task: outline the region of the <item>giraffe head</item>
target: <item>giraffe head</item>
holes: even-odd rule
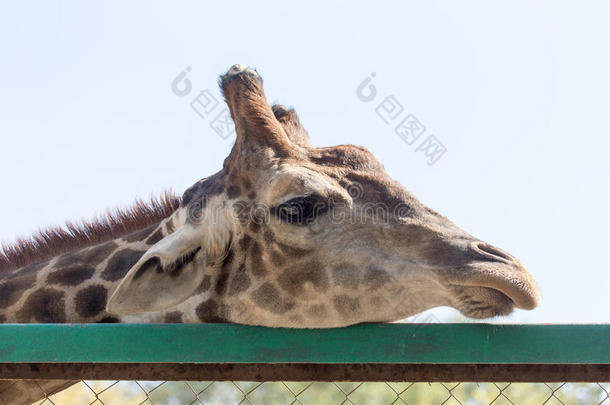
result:
[[[369,321],[394,321],[435,306],[452,306],[473,319],[509,314],[514,308],[532,309],[539,303],[539,291],[534,279],[521,263],[507,253],[467,234],[443,216],[425,206],[385,173],[383,166],[365,148],[349,145],[324,148],[313,148],[294,111],[267,104],[261,78],[255,70],[236,64],[219,81],[236,127],[236,142],[221,171],[198,182],[185,192],[180,207],[169,219],[170,233],[150,248],[126,275],[108,303],[109,312],[124,314],[166,310],[198,294],[206,278],[214,280],[213,298],[215,307],[223,306],[223,320],[273,326],[337,326]]]

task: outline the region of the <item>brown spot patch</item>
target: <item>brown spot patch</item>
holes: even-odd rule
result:
[[[251,243],[252,239],[248,234],[244,234],[242,238],[240,239],[239,244],[240,248],[244,251],[248,249]]]
[[[0,314],[0,323],[4,323],[6,321],[6,317],[5,316]]]
[[[234,199],[240,196],[241,194],[241,190],[239,186],[235,185],[230,185],[227,189],[227,197],[230,199]]]
[[[280,292],[273,284],[266,282],[252,293],[251,297],[256,304],[267,311],[278,314],[282,314],[290,310],[295,306],[294,302],[283,300]]]
[[[24,291],[25,291],[33,286],[36,280],[36,275],[35,271],[31,271],[25,272],[21,271],[15,276],[0,283],[0,308],[5,308],[15,303],[20,298]]]
[[[101,278],[108,281],[116,281],[122,278],[129,270],[140,258],[145,252],[143,251],[138,251],[127,248],[114,254],[109,260],[104,270],[101,274]]]
[[[92,285],[81,290],[76,294],[74,299],[75,309],[78,314],[83,317],[86,318],[94,317],[104,310],[107,298],[107,289],[101,285]]]
[[[232,208],[234,217],[240,225],[245,225],[249,222],[250,218],[250,212],[251,208],[248,202],[241,200],[233,204]]]
[[[347,295],[337,295],[333,301],[335,308],[339,314],[345,318],[349,318],[354,316],[358,312],[360,308],[360,304],[358,298],[352,298]]]
[[[259,278],[264,276],[268,273],[262,259],[262,250],[260,245],[258,242],[254,241],[251,245],[249,252],[250,262],[250,270],[252,274]]]
[[[84,250],[80,250],[64,254],[58,257],[56,262],[54,263],[54,267],[60,268],[61,267],[70,266],[76,263],[83,263],[83,260],[88,251]]]
[[[265,242],[269,244],[275,241],[275,236],[273,232],[271,230],[267,229],[263,232],[263,238]]]
[[[254,200],[255,199],[257,195],[255,191],[252,191],[247,194],[249,195],[247,195],[250,200]]]
[[[231,266],[234,260],[235,255],[233,250],[230,250],[223,261],[218,278],[216,282],[215,288],[215,292],[219,295],[224,295],[227,289],[228,281],[231,272]]]
[[[83,264],[95,267],[98,264],[104,261],[113,252],[120,246],[114,241],[111,241],[105,243],[81,250],[64,254],[59,257],[54,265],[56,268],[69,267],[79,264]]]
[[[4,278],[12,278],[16,276],[19,277],[24,276],[28,274],[34,274],[48,265],[50,261],[44,261],[28,265],[14,272],[8,271],[4,272],[0,272],[0,280]]]
[[[161,228],[160,228],[152,234],[146,241],[146,244],[151,245],[152,245],[158,242],[162,239],[163,239],[163,233]]]
[[[185,206],[189,204],[194,200],[198,198],[201,199],[205,196],[209,197],[220,193],[223,191],[224,175],[221,171],[207,178],[202,179],[184,192],[182,199],[182,206]]]
[[[207,323],[220,323],[227,322],[226,315],[227,310],[224,305],[220,305],[212,299],[207,300],[202,302],[196,309],[196,315],[202,322]]]
[[[353,289],[356,289],[363,279],[361,279],[362,269],[358,266],[347,263],[343,263],[338,265],[331,268],[331,272],[333,283],[342,287]]]
[[[217,295],[223,295],[226,291],[228,282],[229,275],[230,273],[224,268],[220,270],[223,272],[220,274],[218,278],[214,289]]]
[[[245,270],[245,264],[242,264],[237,271],[233,278],[232,278],[229,292],[229,296],[233,296],[248,289],[251,283],[250,279]]]
[[[211,276],[209,275],[205,275],[199,287],[198,288],[196,293],[198,294],[203,293],[209,290],[211,286]]]
[[[242,181],[242,183],[246,191],[248,191],[252,190],[252,182],[247,178],[243,178]]]
[[[260,223],[257,222],[253,220],[249,224],[249,230],[254,233],[258,233],[261,227]]]
[[[280,286],[291,295],[296,296],[302,295],[303,289],[307,283],[311,283],[319,291],[323,291],[327,290],[329,286],[329,282],[327,274],[322,264],[317,261],[310,261],[291,266],[284,270],[278,279]]]
[[[105,243],[92,247],[83,251],[83,255],[81,256],[81,260],[86,263],[94,266],[100,263],[106,259],[110,254],[118,248],[118,244],[114,241],[110,241]]]
[[[19,322],[27,323],[33,321],[41,323],[65,323],[66,319],[64,295],[64,292],[48,288],[42,288],[35,291],[29,295],[20,311],[16,314]]]
[[[173,311],[166,314],[164,320],[165,323],[182,323],[182,313],[177,311]]]
[[[118,318],[111,316],[107,316],[96,322],[99,323],[120,323],[120,321]]]
[[[284,256],[275,250],[272,250],[270,255],[271,259],[271,261],[275,266],[280,267],[284,265],[286,261]]]
[[[390,274],[384,270],[374,266],[368,266],[364,273],[364,280],[367,286],[373,289],[376,289],[382,286],[391,282],[392,278]]]
[[[59,268],[48,275],[47,279],[47,283],[52,284],[56,284],[64,286],[76,286],[91,278],[95,271],[94,267],[87,264],[75,264],[75,265]]]
[[[226,255],[223,261],[222,266],[224,268],[228,268],[232,263],[234,259],[235,255],[233,250],[229,250]]]

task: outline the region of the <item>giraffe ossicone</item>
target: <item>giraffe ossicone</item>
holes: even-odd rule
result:
[[[161,217],[139,210],[106,224],[113,232],[101,231],[102,236],[89,238],[88,231],[77,230],[92,242],[64,246],[54,254],[41,256],[22,267],[23,258],[2,260],[14,267],[0,272],[0,322],[227,322],[278,327],[338,327],[357,323],[396,321],[436,306],[450,306],[475,319],[509,314],[514,308],[531,309],[539,305],[540,293],[532,274],[513,256],[470,235],[433,210],[429,209],[389,176],[371,153],[359,146],[314,147],[294,110],[267,103],[260,74],[244,65],[234,65],[219,81],[236,128],[236,142],[219,172],[194,184],[185,191],[178,206],[159,210]],[[132,224],[122,234],[122,221]]]

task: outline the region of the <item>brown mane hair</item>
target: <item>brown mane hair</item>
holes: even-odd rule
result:
[[[48,227],[40,230],[28,238],[19,238],[13,243],[8,245],[0,244],[0,271],[14,269],[45,260],[58,255],[118,238],[159,222],[173,213],[180,206],[180,198],[171,191],[167,191],[158,197],[151,197],[148,202],[137,198],[133,205],[125,209],[118,208],[111,210],[92,219],[75,222],[68,222],[63,226]]]

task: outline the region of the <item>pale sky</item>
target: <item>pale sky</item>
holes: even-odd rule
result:
[[[610,288],[610,267],[606,261],[609,238],[610,123],[607,118],[610,94],[609,3],[600,2],[521,1],[502,3],[461,1],[304,3],[266,2],[70,2],[4,2],[0,7],[0,171],[4,198],[0,199],[0,241],[9,242],[44,226],[81,218],[169,188],[181,193],[194,182],[219,170],[233,139],[223,139],[189,106],[196,94],[207,89],[220,100],[216,77],[236,62],[256,67],[264,78],[268,100],[294,106],[316,146],[351,143],[369,148],[391,175],[427,205],[445,215],[464,230],[513,254],[530,269],[540,284],[544,300],[538,309],[497,320],[503,322],[608,322],[605,297]],[[392,96],[405,108],[398,120],[412,113],[427,129],[417,143],[408,146],[374,111],[385,96]],[[432,134],[448,149],[432,167],[417,145]],[[170,83],[187,65],[193,92],[181,98],[172,92]],[[377,98],[366,104],[356,96],[356,87],[373,72]],[[443,320],[455,316],[455,311],[441,309],[433,311]]]

